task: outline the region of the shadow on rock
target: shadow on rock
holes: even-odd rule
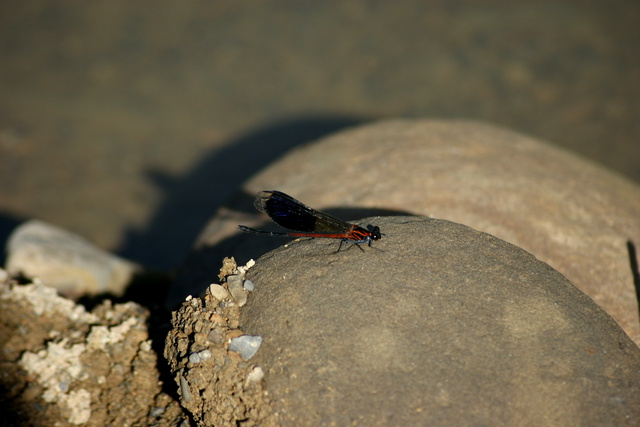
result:
[[[165,193],[164,200],[144,230],[128,229],[117,254],[153,269],[166,270],[175,267],[185,256],[199,232],[218,207],[250,176],[267,165],[290,149],[339,130],[363,122],[361,118],[337,117],[301,117],[277,123],[255,130],[237,138],[204,158],[184,176],[173,177],[156,170],[148,171],[149,178]]]

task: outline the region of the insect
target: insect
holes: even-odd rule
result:
[[[256,209],[267,214],[276,224],[293,231],[287,232],[274,232],[258,230],[242,225],[238,226],[241,231],[258,235],[341,239],[337,252],[339,252],[344,242],[354,242],[362,251],[363,249],[358,245],[366,243],[370,248],[372,242],[381,239],[382,235],[378,226],[369,225],[365,228],[352,224],[311,208],[290,196],[279,191],[263,191],[257,194],[254,203]]]

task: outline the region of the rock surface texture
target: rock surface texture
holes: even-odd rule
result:
[[[268,253],[246,274],[255,287],[241,311],[240,323],[244,333],[263,337],[262,346],[253,359],[265,373],[264,384],[273,402],[277,425],[293,426],[306,425],[543,425],[548,426],[597,425],[630,425],[640,423],[640,350],[605,312],[555,270],[528,253],[493,236],[447,221],[415,217],[369,218],[362,223],[379,225],[385,236],[363,252],[354,247],[336,253],[338,241],[327,239],[304,239]]]

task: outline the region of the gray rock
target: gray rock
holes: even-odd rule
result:
[[[252,198],[258,191],[275,189],[283,191],[318,209],[341,207],[340,216],[346,219],[370,216],[408,213],[451,220],[494,235],[527,250],[559,271],[609,313],[636,342],[640,344],[640,322],[638,305],[626,244],[627,239],[640,245],[640,186],[577,156],[527,136],[482,123],[469,121],[395,120],[370,124],[341,132],[291,152],[250,180],[230,204],[221,209],[197,241],[199,255],[178,279],[174,300],[179,302],[196,287],[202,290],[209,284],[199,278],[215,277],[219,259],[232,253],[240,263],[286,242],[280,239],[238,234],[237,224],[261,227],[268,222],[263,214],[247,215],[252,209]]]
[[[118,296],[122,295],[133,274],[138,270],[138,266],[132,263],[100,249],[81,237],[47,223],[36,220],[31,220],[19,226],[11,235],[7,244],[7,255],[6,270],[13,274],[21,273],[29,277],[39,277],[45,285],[55,288],[64,295],[76,297],[87,294],[92,295],[108,293]]]
[[[363,252],[353,248],[335,254],[335,241],[327,239],[303,240],[263,255],[247,275],[257,285],[240,315],[244,332],[263,336],[264,342],[253,360],[265,371],[265,381],[281,425],[418,425],[441,426],[464,425],[635,425],[640,419],[640,350],[609,315],[556,271],[527,252],[494,237],[448,221],[414,217],[387,217],[364,220],[380,227],[385,236]]]
[[[212,355],[211,351],[207,350],[201,350],[203,351],[195,352],[190,354],[188,359],[190,363],[196,364],[201,362],[202,361],[210,359]]]
[[[258,336],[242,335],[242,336],[231,339],[228,347],[230,351],[238,352],[244,361],[251,359],[256,353],[260,347],[262,342],[262,337]]]
[[[180,375],[180,394],[183,400],[188,404],[191,400],[191,392],[190,387],[187,381],[184,377],[184,376]]]
[[[242,278],[237,275],[232,275],[227,277],[227,283],[229,291],[233,298],[238,304],[241,308],[247,302],[248,291],[244,288]]]
[[[249,280],[245,280],[243,284],[243,287],[248,291],[253,291],[254,289],[254,284]]]

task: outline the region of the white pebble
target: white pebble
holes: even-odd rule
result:
[[[195,352],[189,355],[189,362],[195,364],[196,364],[209,359],[213,356],[210,350],[201,350],[203,351]]]
[[[227,298],[229,294],[227,290],[222,286],[218,284],[211,284],[209,287],[209,291],[212,297],[213,297],[219,301],[221,301]]]
[[[257,366],[255,366],[247,376],[246,381],[248,383],[257,383],[261,381],[264,377],[264,372],[261,367]]]

